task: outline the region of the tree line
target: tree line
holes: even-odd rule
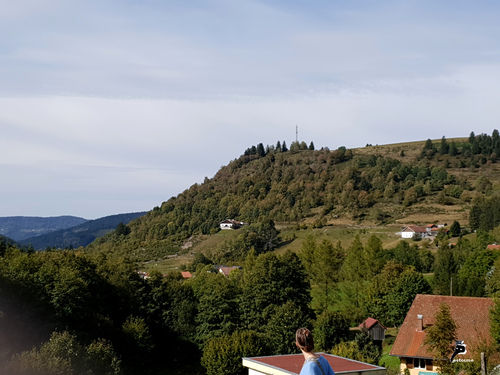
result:
[[[500,259],[497,252],[486,250],[487,243],[500,238],[500,232],[497,228],[489,232],[480,232],[474,240],[461,239],[453,249],[442,240],[435,258],[431,252],[405,240],[393,248],[383,248],[379,238],[373,234],[364,244],[357,235],[347,249],[311,231],[307,234],[299,253],[249,250],[239,256],[243,268],[225,277],[215,269],[210,258],[190,266],[196,277],[186,281],[177,273],[163,275],[155,270],[145,279],[138,274],[136,264],[113,253],[72,251],[25,252],[5,243],[0,258],[0,312],[1,346],[0,361],[5,371],[12,374],[25,374],[42,369],[54,373],[133,374],[139,371],[161,374],[176,373],[241,374],[241,356],[295,353],[294,332],[300,326],[313,327],[318,349],[376,364],[382,353],[365,335],[350,336],[349,327],[358,325],[370,315],[386,326],[400,326],[416,294],[428,293],[449,294],[450,281],[453,277],[453,295],[496,297],[500,295]],[[164,353],[169,353],[169,367],[165,368]],[[434,273],[433,278],[423,277],[430,272]],[[500,318],[492,321],[500,327]]]

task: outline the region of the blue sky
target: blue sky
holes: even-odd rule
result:
[[[261,1],[249,0],[165,1],[21,0],[15,2],[0,0],[0,127],[3,131],[0,140],[0,216],[42,216],[75,215],[90,219],[118,213],[148,210],[210,176],[255,143],[275,144],[277,140],[291,142],[295,139],[295,126],[299,126],[299,139],[332,149],[418,140],[468,136],[471,131],[490,134],[499,124],[500,71],[499,4],[492,1]]]

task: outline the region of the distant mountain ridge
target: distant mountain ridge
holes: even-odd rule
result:
[[[137,212],[135,213],[127,213],[108,216],[94,220],[84,220],[84,222],[71,227],[54,231],[38,236],[23,239],[18,242],[25,246],[31,246],[36,250],[43,250],[48,247],[55,248],[77,248],[81,246],[85,247],[97,238],[115,230],[120,223],[127,225],[130,221],[146,214],[146,212]]]
[[[47,217],[12,216],[8,217],[0,217],[0,235],[11,238],[16,241],[21,241],[25,239],[46,234],[56,231],[70,228],[87,222],[89,220],[79,217],[65,215],[67,216]]]

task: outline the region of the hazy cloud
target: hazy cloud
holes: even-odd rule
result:
[[[444,2],[351,1],[347,2],[232,1],[228,0],[196,1],[66,1],[50,0],[42,2],[23,0],[19,2],[1,1],[0,28],[0,127],[0,172],[7,183],[0,188],[0,215],[51,215],[70,214],[91,218],[122,212],[147,210],[215,172],[253,144],[295,140],[295,125],[299,126],[300,139],[333,149],[343,145],[350,147],[432,138],[466,136],[472,131],[491,133],[500,120],[497,108],[500,86],[500,44],[497,40],[499,5],[491,0],[474,5],[464,1]]]

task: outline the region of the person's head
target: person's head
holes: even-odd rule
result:
[[[305,352],[312,352],[314,349],[314,342],[312,334],[310,330],[306,328],[299,328],[296,332],[296,345],[297,347]]]

